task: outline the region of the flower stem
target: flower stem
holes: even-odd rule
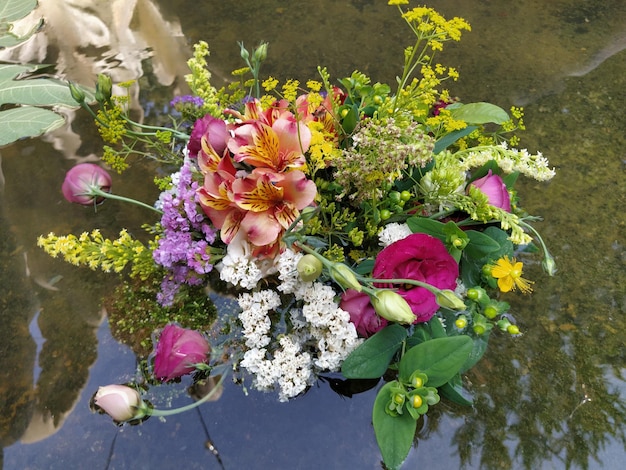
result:
[[[227,374],[223,373],[219,380],[213,389],[206,395],[199,400],[179,408],[172,409],[166,410],[161,410],[147,407],[146,409],[142,410],[146,415],[156,416],[158,417],[165,416],[169,416],[181,413],[195,408],[206,402],[212,398],[219,389],[225,378]]]
[[[104,191],[97,187],[93,186],[90,187],[88,192],[85,193],[85,195],[105,197],[105,198],[112,199],[135,204],[145,208],[150,209],[162,215],[162,211],[154,207],[137,200],[117,195]]]

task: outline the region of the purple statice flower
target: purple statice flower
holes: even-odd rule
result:
[[[180,170],[175,190],[169,191],[162,194],[160,200],[163,213],[161,220],[163,235],[159,238],[157,247],[153,252],[153,260],[168,271],[162,283],[161,292],[157,297],[158,301],[164,306],[171,305],[175,295],[182,284],[197,285],[202,282],[202,276],[212,270],[213,266],[211,262],[210,249],[216,238],[216,231],[207,221],[203,214],[199,212],[196,191],[198,185],[192,178],[191,160],[186,158]]]
[[[198,108],[204,105],[204,101],[201,97],[192,95],[180,95],[173,98],[170,102],[170,106],[176,108],[179,106],[185,106],[187,103]]]

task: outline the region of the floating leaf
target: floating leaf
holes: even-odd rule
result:
[[[13,22],[26,16],[37,7],[37,0],[0,0],[0,19],[5,22]]]
[[[9,144],[25,137],[34,137],[55,129],[64,124],[64,117],[46,108],[28,107],[25,106],[6,110],[0,112],[0,146]]]
[[[356,348],[345,360],[342,365],[342,373],[347,378],[377,378],[382,376],[388,368],[391,360],[407,336],[405,328],[397,324],[391,324],[376,333]]]
[[[391,393],[390,388],[394,386],[397,382],[393,381],[386,384],[382,387],[377,395],[373,408],[372,416],[372,420],[376,438],[384,463],[390,470],[399,468],[406,458],[412,445],[417,425],[416,420],[412,418],[410,414],[406,413],[396,416],[390,415],[384,410],[389,402]]]

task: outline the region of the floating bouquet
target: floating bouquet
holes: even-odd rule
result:
[[[142,204],[155,212],[147,244],[122,231],[118,239],[107,239],[98,231],[76,235],[40,237],[39,244],[54,257],[60,254],[75,264],[130,274],[125,296],[152,293],[154,309],[165,312],[155,336],[154,351],[145,363],[141,384],[102,386],[94,397],[94,406],[122,423],[181,410],[157,410],[140,398],[150,382],[167,382],[194,371],[196,381],[233,371],[240,380],[250,375],[255,389],[277,392],[281,402],[303,393],[322,375],[340,371],[346,379],[385,379],[373,405],[373,426],[386,466],[399,467],[412,446],[417,420],[443,397],[461,404],[471,404],[460,377],[482,358],[491,330],[521,335],[505,299],[509,291],[531,292],[531,282],[522,277],[523,264],[514,257],[521,251],[543,251],[543,268],[552,276],[556,265],[531,222],[538,220],[519,207],[513,186],[519,174],[545,182],[555,174],[544,157],[516,149],[515,129],[523,129],[522,110],[512,107],[511,114],[489,103],[463,103],[439,87],[445,79],[457,80],[457,71],[434,60],[447,41],[458,41],[469,25],[461,18],[446,19],[427,6],[401,10],[408,1],[392,0],[415,36],[415,43],[405,50],[403,71],[394,90],[357,71],[335,83],[326,68],[318,68],[320,79],[307,81],[305,89],[295,79],[283,82],[259,74],[269,46],[263,43],[251,52],[240,45],[246,67],[234,72],[237,82],[219,90],[212,86],[206,64],[207,44],[197,43],[187,79],[193,95],[174,98],[170,126],[152,127],[132,122],[126,112],[124,96],[112,96],[110,79],[100,75],[96,89],[97,113],[90,108],[80,87],[70,85],[74,98],[93,114],[106,144],[102,160],[120,173],[128,164],[128,156],[140,150],[162,162],[160,169],[172,169],[167,176],[156,180],[163,192],[154,206]],[[108,198],[127,199],[110,193],[111,177],[100,165],[80,164],[69,171],[62,192],[72,202],[93,206]],[[238,314],[217,313],[221,323],[234,327],[223,344],[206,334],[214,321],[208,291],[226,293],[237,298]],[[213,391],[190,407],[211,398]]]

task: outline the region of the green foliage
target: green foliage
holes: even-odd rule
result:
[[[460,104],[460,103],[451,105],[446,108],[450,110],[454,119],[462,120],[470,124],[484,124],[489,123],[502,124],[510,119],[508,113],[503,109],[493,104],[485,102],[476,102],[478,103]]]
[[[0,64],[0,107],[7,105],[14,106],[0,111],[0,145],[6,145],[26,137],[34,137],[58,128],[64,123],[64,116],[46,108],[59,106],[73,109],[78,106],[71,94],[66,82],[53,78],[37,77],[37,73],[50,66],[44,65],[32,65]],[[28,34],[19,37],[11,32],[12,27],[10,23],[28,15],[37,5],[36,0],[0,0],[0,48],[16,46],[27,39],[39,29],[40,23],[33,27]],[[90,91],[77,86],[89,101],[94,98]]]
[[[417,422],[410,414],[406,413],[396,416],[392,416],[385,411],[388,404],[391,390],[394,386],[394,382],[389,382],[383,386],[376,397],[373,409],[372,419],[376,437],[385,465],[390,469],[398,469],[406,458],[411,447],[417,426]]]
[[[406,338],[406,329],[398,324],[391,324],[378,332],[369,338],[352,352],[342,364],[342,373],[347,378],[377,378],[383,375],[389,366],[392,359],[397,352],[400,346]]]

